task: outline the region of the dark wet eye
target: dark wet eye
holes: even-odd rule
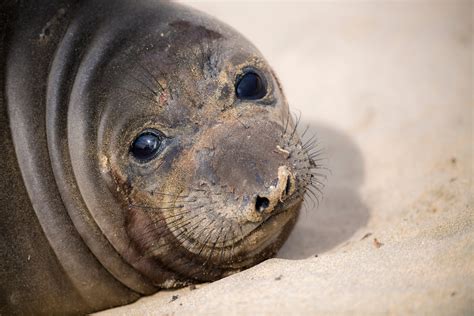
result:
[[[138,135],[136,139],[133,142],[130,148],[130,153],[137,159],[142,161],[146,161],[150,160],[154,158],[158,152],[162,144],[163,140],[163,136],[159,132],[151,131],[145,131]]]
[[[236,91],[237,97],[241,99],[254,100],[262,98],[266,95],[266,91],[265,84],[263,80],[257,73],[251,72],[246,72],[243,76],[239,78],[236,84]]]

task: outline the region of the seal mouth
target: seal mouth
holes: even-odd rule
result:
[[[287,198],[284,202],[279,201],[275,206],[273,211],[266,216],[259,224],[255,225],[253,229],[247,232],[246,234],[235,240],[231,240],[227,243],[217,246],[219,249],[236,248],[247,242],[247,240],[258,231],[267,226],[271,226],[276,223],[275,227],[271,227],[276,230],[279,229],[287,223],[281,220],[286,216],[282,216],[282,214],[294,215],[294,211],[302,202],[302,195],[296,193]],[[268,239],[274,238],[274,234],[268,233],[264,235],[269,237],[258,241],[259,244],[264,242]],[[206,247],[216,247],[214,244],[206,244]]]
[[[301,195],[297,194],[296,193],[283,202],[278,202],[274,210],[263,220],[245,235],[234,241],[226,245],[221,245],[217,247],[221,251],[229,250],[232,252],[252,246],[252,251],[246,251],[246,255],[236,260],[232,260],[229,262],[222,262],[219,264],[222,269],[236,269],[243,268],[249,265],[248,260],[255,258],[255,254],[263,251],[277,239],[282,229],[293,219],[297,217],[298,211],[302,201]]]

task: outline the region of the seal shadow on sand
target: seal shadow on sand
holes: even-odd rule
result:
[[[297,223],[291,235],[278,254],[276,258],[293,259],[304,259],[330,250],[341,244],[352,237],[356,231],[367,224],[369,217],[369,208],[362,202],[358,191],[364,180],[364,161],[360,150],[355,142],[346,134],[336,129],[320,123],[302,121],[300,126],[309,128],[303,141],[312,135],[317,134],[320,145],[324,150],[323,156],[328,158],[322,164],[330,170],[326,173],[328,177],[324,182],[323,197],[320,201],[319,208],[306,198]]]

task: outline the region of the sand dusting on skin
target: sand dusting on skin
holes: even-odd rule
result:
[[[293,234],[276,259],[272,259],[248,270],[213,283],[174,291],[163,291],[132,304],[100,313],[106,315],[198,315],[221,314],[229,315],[346,314],[403,314],[454,315],[474,313],[474,242],[473,133],[472,2],[423,2],[306,3],[195,3],[191,4],[229,23],[248,37],[259,47],[279,75],[293,109],[303,112],[304,123],[320,136],[329,158],[328,167],[333,171],[328,180],[324,199],[317,210],[308,203]]]

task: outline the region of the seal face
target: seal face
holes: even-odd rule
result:
[[[126,257],[139,264],[141,271],[161,286],[171,286],[188,281],[210,281],[251,266],[275,254],[288,235],[295,222],[306,188],[311,182],[311,169],[314,165],[300,142],[288,112],[288,106],[274,73],[257,50],[233,30],[204,21],[200,23],[186,19],[175,19],[159,26],[160,34],[150,34],[146,39],[117,52],[104,72],[108,82],[116,83],[115,87],[102,86],[104,109],[100,117],[103,133],[99,135],[101,171],[104,180],[125,209],[126,232],[133,250]],[[171,272],[173,282],[155,277],[157,266]],[[143,42],[157,44],[143,49],[138,48]]]

